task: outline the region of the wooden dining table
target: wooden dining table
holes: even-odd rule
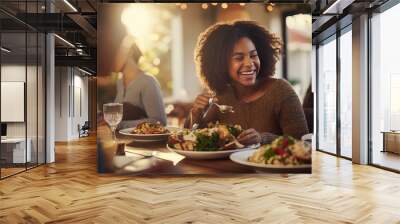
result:
[[[107,156],[103,156],[103,161],[98,161],[98,166],[102,166],[106,167],[105,172],[114,172],[124,174],[146,174],[169,175],[188,175],[197,174],[208,175],[231,174],[252,174],[259,173],[251,167],[245,166],[231,161],[229,157],[218,159],[196,159],[186,158],[175,165],[170,161],[165,160],[154,157],[147,158],[150,162],[151,166],[147,167],[139,171],[130,173],[129,171],[119,169],[113,165],[112,159],[113,160],[115,156],[120,157],[124,155],[116,155],[116,144],[108,144],[108,143],[112,142],[111,133],[106,125],[99,125],[97,134],[98,138],[98,153]],[[120,144],[122,143],[134,149],[165,152],[171,152],[166,146],[166,142],[135,142],[131,137],[118,134],[116,142]],[[307,170],[290,171],[290,173],[311,173],[311,169]],[[285,170],[271,170],[270,173],[285,173]],[[107,144],[109,145],[108,147],[101,147]],[[99,150],[103,150],[103,152],[99,151]]]

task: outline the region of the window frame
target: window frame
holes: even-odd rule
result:
[[[342,155],[341,150],[341,130],[340,107],[341,100],[340,97],[340,83],[341,79],[340,54],[340,37],[348,32],[352,32],[352,18],[350,14],[338,21],[330,27],[326,29],[326,32],[321,34],[324,36],[323,39],[317,39],[316,48],[316,89],[318,90],[320,85],[319,64],[319,55],[318,50],[321,44],[325,44],[335,40],[336,42],[336,153],[329,152],[323,149],[320,149],[319,136],[319,115],[320,113],[319,108],[320,100],[318,94],[316,94],[316,127],[315,132],[316,138],[316,150],[331,155],[348,160],[352,161],[352,158]],[[332,32],[334,28],[337,31]]]
[[[2,35],[9,33],[18,33],[25,35],[24,40],[25,48],[24,50],[25,54],[24,58],[25,62],[24,107],[24,127],[25,133],[22,138],[25,140],[25,163],[21,170],[7,175],[2,174],[2,168],[0,165],[0,180],[2,180],[38,167],[47,164],[47,109],[47,56],[47,33],[35,28],[19,19],[9,12],[0,7],[0,12],[8,16],[12,19],[21,24],[21,30],[10,31],[8,30],[0,30],[0,45],[2,45]],[[36,161],[28,165],[27,151],[28,145],[28,117],[27,104],[28,66],[28,34],[32,34],[37,37],[35,42],[36,46],[35,50],[36,56],[34,63],[36,67],[34,74],[36,77],[36,90],[34,94],[36,94],[36,122],[33,122],[33,125],[36,125],[36,136],[29,137],[33,140],[35,138],[37,143],[36,146]],[[42,106],[44,110],[44,116],[40,118],[40,119],[44,126],[43,135],[43,142],[42,149],[43,155],[41,155],[43,162],[39,162],[39,114],[39,84],[38,77],[39,73],[38,66],[40,66],[39,59],[39,42],[40,40],[43,48],[40,52],[44,54],[41,55],[43,63],[41,72],[44,90],[42,94],[44,97],[42,100],[43,104]],[[32,3],[36,3],[36,12],[39,13],[39,1],[35,1]],[[27,2],[23,2],[25,5],[25,21],[27,14]],[[0,69],[3,65],[2,55],[0,53]],[[1,149],[2,147],[0,143],[0,159],[1,157]],[[1,68],[0,71],[0,81],[2,80],[1,75]],[[48,7],[45,8],[46,12],[48,11]],[[31,156],[33,151],[31,147]],[[39,36],[41,37],[39,41]]]

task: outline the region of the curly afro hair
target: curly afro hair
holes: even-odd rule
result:
[[[271,33],[263,27],[259,25],[254,21],[236,21],[227,23],[218,23],[211,26],[200,34],[195,50],[194,55],[197,71],[202,81],[208,88],[217,93],[222,93],[231,81],[229,74],[229,67],[230,59],[235,44],[240,38],[247,37],[252,41],[256,48],[260,61],[260,71],[257,77],[258,81],[266,80],[266,78],[274,75],[275,71],[275,66],[280,57],[282,43],[278,37]]]

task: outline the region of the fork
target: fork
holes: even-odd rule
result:
[[[210,98],[209,101],[209,105],[205,112],[204,113],[202,117],[202,119],[204,119],[209,111],[211,109],[212,105],[216,105],[218,108],[219,112],[224,113],[233,113],[234,111],[233,112],[233,107],[228,105],[221,105],[217,103],[214,102],[214,98]]]
[[[233,107],[228,105],[222,105],[215,103],[213,104],[216,105],[221,113],[234,113]]]
[[[213,105],[217,106],[218,109],[220,113],[234,113],[233,107],[228,105],[221,105],[217,103],[214,102],[214,98],[209,98],[209,105],[205,112],[203,113],[202,118],[203,119],[205,118],[212,106]],[[197,129],[199,126],[199,124],[198,123],[194,123],[191,128],[192,131]],[[191,118],[191,124],[192,122],[192,116]]]

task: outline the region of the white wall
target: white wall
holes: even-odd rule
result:
[[[55,141],[67,141],[68,139],[69,126],[68,122],[69,114],[69,94],[68,96],[69,90],[69,86],[70,80],[68,67],[56,67],[55,70],[55,128]]]
[[[77,130],[78,123],[81,127],[83,125],[85,121],[88,121],[88,104],[89,106],[88,97],[88,78],[86,77],[82,77],[80,72],[77,76],[75,69],[74,81],[73,86],[74,86],[74,90],[72,98],[74,99],[74,102],[70,104],[75,106],[72,109],[72,113],[71,128],[72,126],[71,134],[73,138],[75,138],[79,137],[78,128]]]
[[[31,73],[36,75],[36,66],[28,66],[27,69],[28,74],[27,95],[27,114],[28,128],[32,127],[36,135],[36,122],[37,118],[36,109],[37,102],[36,95],[36,78],[31,77]],[[1,81],[11,81],[26,82],[25,77],[26,71],[25,65],[1,65]],[[7,137],[25,137],[25,122],[7,122]],[[0,108],[3,110],[7,110],[7,108]],[[28,129],[28,135],[30,132]]]
[[[14,64],[16,65],[2,65],[1,68],[1,81],[18,81],[25,82],[25,65],[20,65]],[[7,122],[7,137],[25,137],[25,123],[23,122]],[[28,67],[28,71],[32,69],[32,67]],[[1,108],[1,110],[7,110],[7,108]]]
[[[7,122],[7,138],[24,138],[26,133],[28,139],[30,139],[33,162],[36,162],[37,154],[37,150],[39,150],[39,164],[44,162],[44,141],[44,123],[45,123],[43,114],[44,102],[43,76],[41,67],[38,67],[38,72],[36,66],[27,66],[19,64],[6,64],[1,66],[1,81],[17,81],[26,83],[26,108],[27,120],[24,122]],[[7,110],[10,108],[1,108],[1,110]],[[27,75],[27,82],[25,79]]]
[[[83,125],[88,119],[88,78],[81,75],[84,75],[77,69],[69,67],[56,67],[55,100],[55,123],[56,127],[55,136],[55,141],[67,141],[79,138],[78,128],[78,124]]]

